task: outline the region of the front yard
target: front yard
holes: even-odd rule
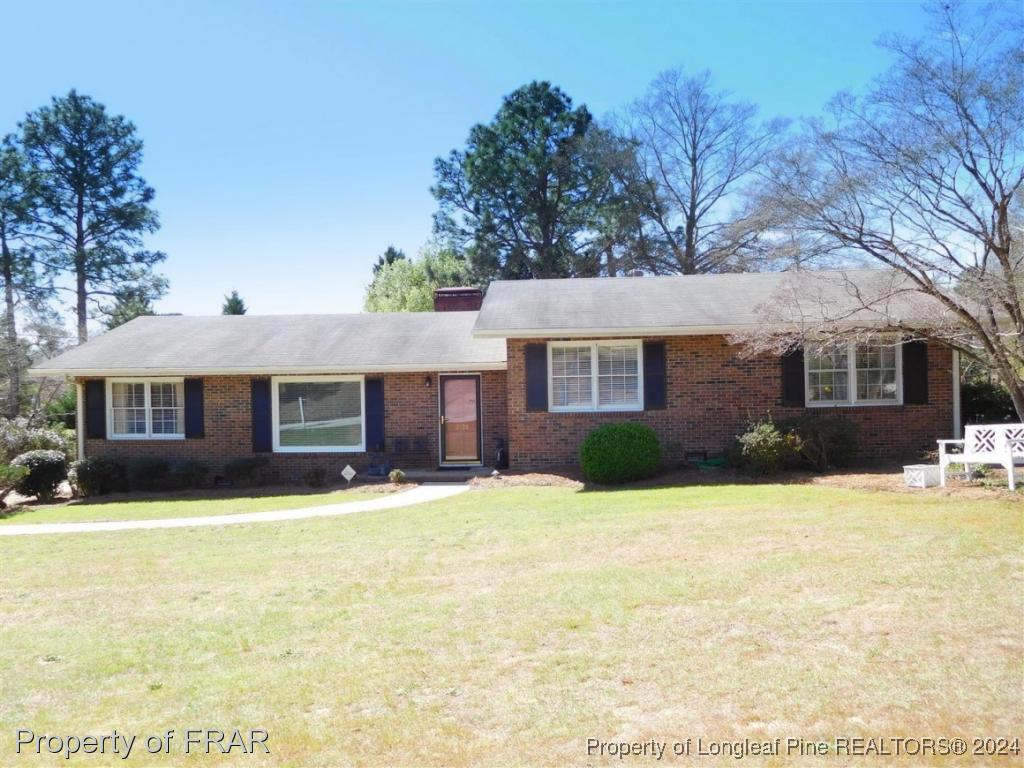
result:
[[[51,764],[55,760],[14,755],[15,728],[30,728],[37,734],[165,733],[169,728],[266,728],[271,754],[218,756],[215,765],[622,764],[617,758],[587,756],[587,740],[833,738],[837,736],[1024,737],[1024,578],[1024,505],[1017,501],[860,491],[805,485],[724,485],[608,491],[529,487],[476,490],[439,503],[345,517],[232,527],[0,539],[0,764]],[[127,764],[200,764],[177,750],[157,761],[137,747]],[[770,759],[773,764],[823,764],[819,758]],[[970,764],[967,757],[929,759],[930,764]],[[972,763],[1018,765],[1020,756]],[[892,757],[857,759],[857,764],[892,763]],[[85,755],[70,764],[109,764]]]
[[[248,492],[236,490],[230,491],[202,490],[157,494],[117,494],[65,501],[59,500],[49,504],[13,507],[0,512],[0,526],[25,524],[141,520],[233,514],[313,507],[358,501],[375,498],[378,494],[396,491],[400,486],[382,485],[369,487],[359,486],[349,489],[320,492],[297,493],[294,487],[283,489],[254,489]]]

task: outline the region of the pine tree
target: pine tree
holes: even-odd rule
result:
[[[239,295],[238,290],[233,290],[229,295],[225,295],[225,300],[222,309],[222,315],[244,315],[248,311],[244,301]]]

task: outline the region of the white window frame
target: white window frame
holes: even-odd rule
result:
[[[857,375],[856,348],[859,342],[846,342],[847,348],[847,355],[848,399],[831,401],[815,401],[811,399],[810,372],[810,356],[805,348],[804,361],[804,374],[805,406],[811,408],[862,407],[893,406],[902,405],[904,396],[903,387],[902,342],[881,342],[876,346],[893,346],[895,350],[896,384],[896,398],[891,400],[861,400],[857,398]]]
[[[361,375],[346,375],[344,376],[279,376],[271,378],[272,434],[272,448],[274,453],[366,453],[365,377]],[[280,441],[279,402],[279,383],[323,383],[350,382],[356,381],[360,383],[361,437],[359,446],[281,446]]]
[[[185,419],[185,412],[184,378],[152,377],[150,378],[107,378],[105,383],[106,395],[106,415],[107,439],[114,440],[185,440],[185,433],[152,433],[152,417],[151,384],[182,384],[182,401],[180,407]],[[146,433],[118,434],[114,433],[113,402],[112,392],[114,384],[140,384],[144,384],[144,405],[146,429]]]
[[[642,339],[604,339],[600,340],[552,341],[547,343],[547,380],[548,408],[549,412],[639,412],[644,410],[644,364]],[[598,348],[602,346],[634,347],[637,351],[638,379],[638,403],[634,405],[619,404],[599,405],[599,361]],[[555,406],[553,394],[553,348],[591,347],[591,401],[590,405]]]

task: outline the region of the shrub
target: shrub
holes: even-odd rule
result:
[[[963,383],[961,389],[962,410],[965,423],[1016,423],[1018,419],[1012,399],[1007,389],[998,383],[982,379]]]
[[[23,495],[34,496],[41,500],[50,500],[54,495],[59,485],[67,476],[67,462],[64,452],[53,450],[32,450],[19,455],[11,462],[12,466],[25,467],[29,471],[19,481],[16,486],[17,491]]]
[[[755,474],[768,475],[778,473],[782,468],[787,458],[793,454],[794,448],[787,434],[782,431],[770,420],[765,420],[751,423],[746,431],[737,437],[743,465],[748,466]]]
[[[661,462],[661,447],[656,434],[650,427],[636,423],[616,423],[602,426],[590,432],[581,445],[580,460],[584,474],[590,481],[605,484],[617,484],[649,477],[657,471]]]
[[[75,429],[77,404],[77,392],[72,386],[44,407],[46,422],[58,430],[66,429],[71,430]]]
[[[397,484],[404,483],[406,478],[405,472],[398,468],[391,470],[388,476],[391,482]]]
[[[100,456],[95,458],[79,460],[71,463],[68,474],[68,479],[76,495],[87,496],[101,495],[115,491],[123,490],[126,486],[126,471],[124,465],[113,458]]]
[[[23,479],[29,472],[29,468],[22,466],[0,465],[0,509],[6,508],[6,497]]]
[[[174,489],[189,488],[198,488],[203,486],[209,473],[209,467],[203,463],[191,460],[182,460],[171,463],[164,483],[169,487]]]
[[[8,463],[16,456],[35,450],[54,450],[62,452],[66,459],[71,457],[76,449],[74,431],[58,428],[32,427],[24,417],[13,419],[0,419],[0,463]]]
[[[233,485],[246,485],[263,481],[265,477],[264,471],[269,464],[269,460],[262,456],[255,456],[235,459],[227,463],[224,468],[225,476]]]
[[[130,489],[134,491],[147,491],[155,489],[166,476],[169,469],[168,462],[164,459],[156,457],[139,457],[129,460],[126,469],[126,473]]]
[[[303,479],[309,487],[317,488],[323,486],[326,481],[327,471],[324,467],[313,467],[303,474]]]
[[[848,466],[854,462],[857,452],[857,432],[855,423],[841,417],[825,415],[821,416],[810,415],[791,420],[780,425],[782,429],[791,435],[795,450],[802,460],[818,471],[826,471],[831,468]]]

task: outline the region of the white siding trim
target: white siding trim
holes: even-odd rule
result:
[[[507,362],[496,362],[439,365],[435,364],[412,364],[365,366],[284,366],[256,368],[239,367],[175,368],[127,368],[113,369],[75,368],[29,369],[29,377],[40,378],[63,376],[89,378],[108,377],[128,378],[135,377],[238,376],[295,375],[344,375],[396,373],[475,372],[507,369]]]
[[[958,350],[952,350],[952,363],[953,419],[953,428],[952,433],[954,439],[962,439],[961,389],[960,354]]]
[[[75,383],[76,391],[76,431],[77,453],[77,459],[81,460],[85,458],[85,407],[84,384],[80,381]]]

